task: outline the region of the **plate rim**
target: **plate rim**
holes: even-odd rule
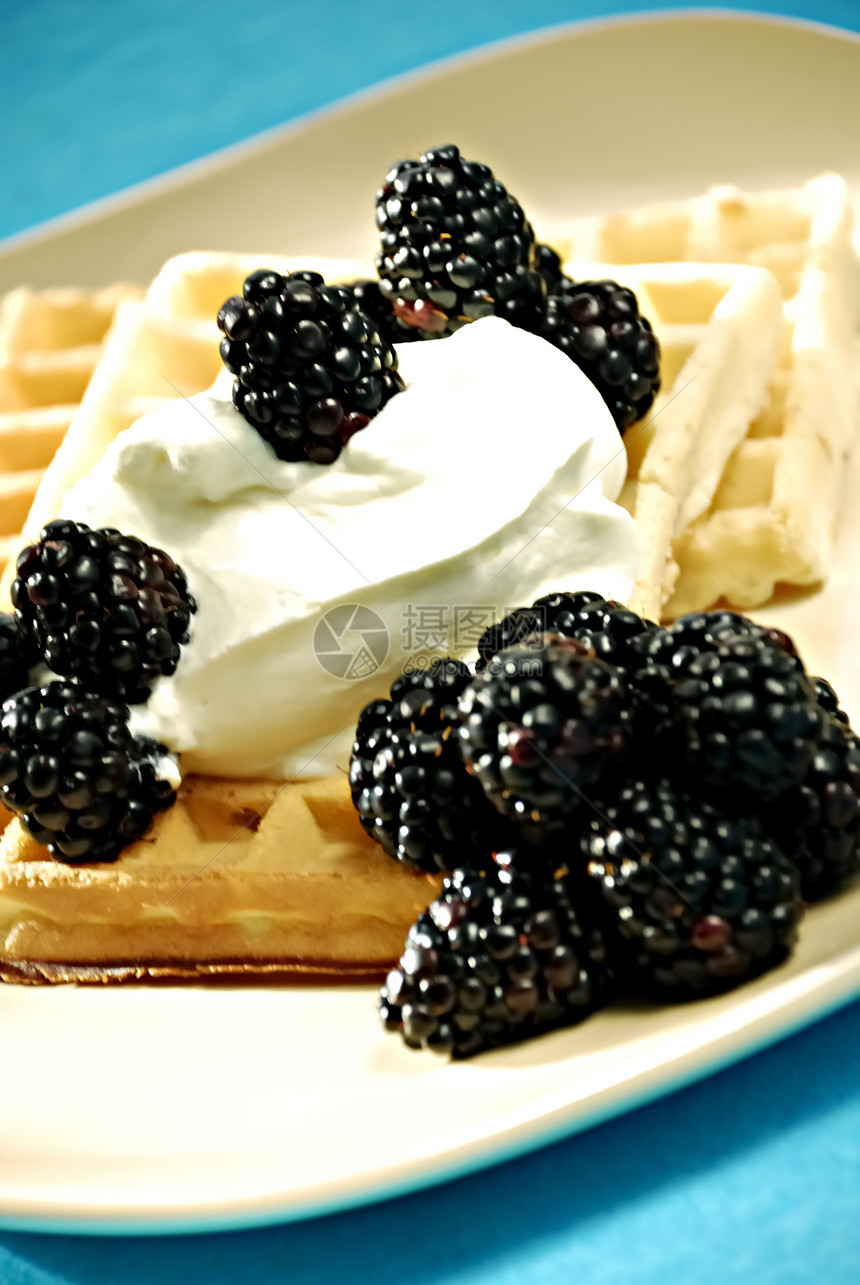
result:
[[[840,956],[844,968],[836,983],[825,987],[825,1002],[810,1003],[810,995],[801,991],[795,1000],[777,1011],[777,1024],[756,1027],[752,1040],[730,1032],[722,1037],[716,1057],[698,1058],[695,1053],[682,1053],[670,1077],[652,1074],[644,1085],[639,1082],[601,1101],[592,1111],[573,1119],[566,1118],[572,1108],[569,1103],[537,1120],[522,1121],[490,1137],[477,1155],[472,1143],[464,1143],[415,1172],[404,1175],[387,1172],[383,1179],[347,1188],[346,1181],[325,1199],[313,1198],[306,1203],[281,1193],[221,1198],[155,1210],[140,1206],[135,1214],[117,1204],[118,1214],[91,1216],[92,1202],[52,1201],[54,1213],[0,1213],[0,1231],[100,1237],[159,1237],[250,1230],[318,1219],[384,1202],[455,1181],[536,1152],[639,1109],[720,1072],[828,1018],[860,998],[860,944]]]

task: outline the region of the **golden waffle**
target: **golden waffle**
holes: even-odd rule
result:
[[[53,861],[13,817],[0,838],[0,979],[21,981],[130,980],[147,976],[200,976],[248,974],[379,977],[400,953],[407,927],[437,894],[439,880],[393,862],[362,830],[341,779],[305,781],[285,787],[273,782],[190,777],[182,786],[177,804],[157,817],[150,835],[126,848],[118,861],[74,868]]]
[[[132,286],[117,285],[98,291],[70,289],[37,292],[22,287],[7,294],[0,302],[0,569],[17,550],[20,533],[44,471],[62,441],[104,347],[105,337],[121,301],[140,297],[143,292]]]
[[[708,508],[674,532],[672,559],[664,586],[663,614],[671,617],[725,600],[747,610],[768,600],[777,584],[808,585],[826,579],[831,563],[845,463],[856,434],[858,405],[855,373],[860,295],[857,260],[852,244],[852,209],[844,180],[825,174],[797,189],[752,196],[724,186],[687,201],[645,207],[627,214],[581,220],[555,229],[549,239],[567,259],[591,259],[614,265],[649,262],[742,263],[768,269],[779,283],[783,302],[783,335],[766,402],[728,458]],[[727,364],[725,377],[731,387],[736,370]],[[665,434],[658,418],[653,444]],[[622,276],[623,267],[613,267],[606,274]]]

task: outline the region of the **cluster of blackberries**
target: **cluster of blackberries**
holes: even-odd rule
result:
[[[520,205],[486,165],[464,159],[455,145],[431,148],[416,160],[400,160],[390,169],[376,198],[380,248],[376,259],[379,286],[363,285],[379,327],[395,342],[444,337],[470,321],[493,314],[540,335],[570,357],[597,386],[622,432],[647,412],[660,388],[659,346],[648,320],[640,316],[635,294],[612,281],[574,282],[564,275],[558,253],[538,241]]]
[[[660,349],[648,319],[640,316],[635,293],[610,280],[574,282],[564,274],[558,253],[539,242],[520,205],[485,164],[464,159],[455,145],[445,145],[424,152],[418,160],[400,160],[389,171],[375,201],[379,233],[378,280],[357,281],[346,287],[326,285],[320,274],[304,271],[283,275],[263,267],[246,278],[242,295],[228,298],[218,314],[222,360],[234,377],[233,404],[284,460],[332,464],[346,444],[404,385],[398,373],[394,343],[443,338],[470,322],[493,314],[546,339],[571,359],[599,389],[621,433],[648,411],[660,386]]]
[[[0,615],[0,796],[9,809],[19,814],[28,830],[59,860],[73,862],[115,860],[123,846],[147,832],[154,814],[174,802],[176,773],[163,746],[130,733],[128,706],[146,701],[156,678],[175,672],[196,606],[183,572],[166,552],[113,529],[94,530],[82,523],[59,519],[44,526],[37,541],[18,554],[12,592],[14,616]],[[40,668],[51,671],[52,681],[28,687]]]
[[[447,874],[441,896],[412,928],[402,958],[384,984],[379,1008],[386,1029],[399,1031],[408,1045],[464,1055],[574,1020],[617,991],[680,998],[723,990],[780,962],[795,939],[804,903],[834,891],[860,869],[860,746],[829,683],[809,677],[789,637],[729,611],[693,614],[664,629],[593,593],[555,593],[513,613],[483,634],[474,675],[461,662],[445,661],[397,680],[389,699],[368,705],[358,724],[350,780],[361,823],[394,858]]]

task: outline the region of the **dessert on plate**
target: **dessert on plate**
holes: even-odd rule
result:
[[[378,277],[361,265],[194,253],[170,261],[142,300],[121,306],[103,360],[31,507],[11,587],[16,619],[3,634],[9,695],[0,718],[0,794],[15,813],[0,841],[0,904],[5,910],[0,970],[9,980],[104,980],[231,973],[369,977],[391,967],[411,921],[405,954],[382,988],[382,1019],[410,1045],[463,1055],[579,1018],[620,989],[678,996],[713,993],[778,963],[794,941],[803,904],[843,884],[857,867],[860,753],[831,687],[807,675],[791,639],[726,610],[658,626],[688,581],[678,541],[719,514],[740,457],[770,427],[783,470],[793,470],[811,440],[828,461],[849,449],[845,418],[824,430],[810,392],[841,376],[856,324],[856,298],[833,281],[844,222],[815,212],[795,222],[791,252],[752,219],[768,255],[750,254],[750,228],[725,256],[668,251],[677,211],[619,265],[602,241],[584,263],[574,226],[555,249],[538,243],[522,209],[487,169],[446,146],[392,168],[377,198]],[[781,512],[763,504],[747,562],[785,545]],[[806,204],[833,212],[839,181],[819,180]],[[417,608],[436,611],[437,628],[412,629]],[[451,629],[451,618],[468,609],[471,635]]]

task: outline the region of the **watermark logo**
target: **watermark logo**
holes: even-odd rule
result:
[[[370,677],[386,662],[390,647],[390,637],[384,621],[374,610],[359,604],[343,604],[329,610],[320,619],[314,632],[313,643],[315,655],[322,668],[335,677],[350,681]]]

